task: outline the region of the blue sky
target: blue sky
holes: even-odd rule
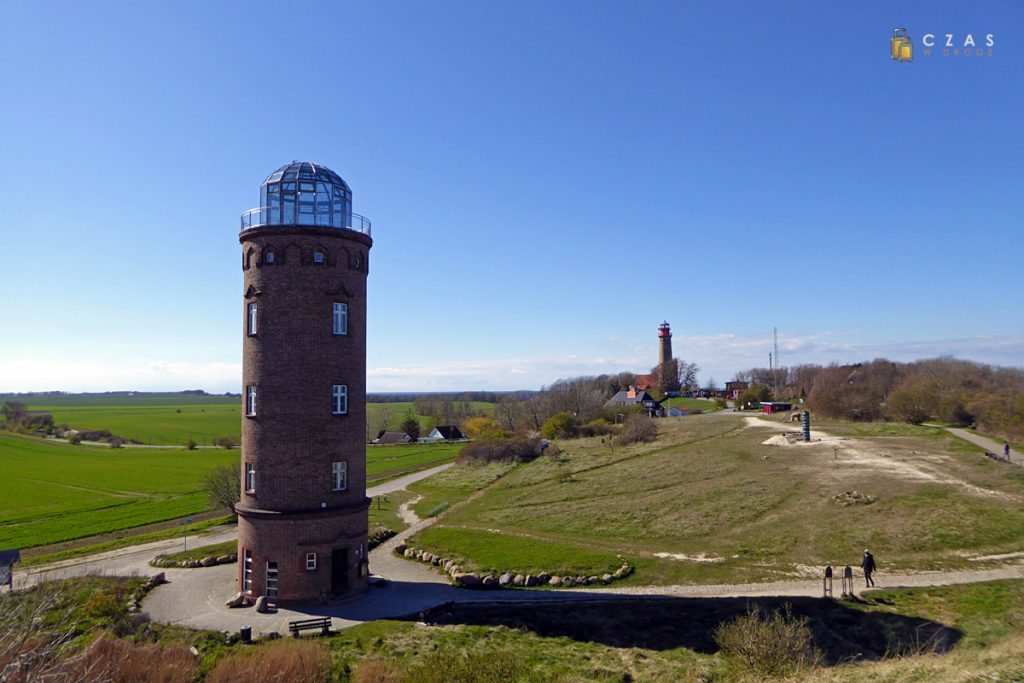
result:
[[[354,191],[354,209],[375,222],[369,286],[368,381],[370,391],[537,388],[561,376],[648,369],[656,361],[656,327],[664,318],[673,325],[675,352],[721,383],[738,369],[767,364],[771,330],[778,326],[784,364],[951,355],[1004,365],[1024,365],[1024,315],[1020,300],[1024,166],[1023,5],[1012,2],[822,3],[544,2],[66,3],[6,1],[0,5],[0,85],[1,285],[6,294],[0,319],[0,390],[239,389],[242,324],[239,214],[258,204],[258,185],[270,171],[296,158],[323,163],[344,176]],[[944,34],[995,39],[991,57],[943,57]],[[911,64],[891,61],[888,42],[895,26],[907,27],[917,50]],[[923,34],[938,35],[936,54],[920,54]]]

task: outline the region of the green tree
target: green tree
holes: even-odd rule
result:
[[[401,430],[407,434],[413,441],[417,441],[419,439],[421,431],[418,419],[411,413],[409,413],[402,423],[401,426]]]

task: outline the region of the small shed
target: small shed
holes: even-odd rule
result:
[[[761,402],[762,413],[771,414],[790,411],[792,407],[792,404],[788,402]]]

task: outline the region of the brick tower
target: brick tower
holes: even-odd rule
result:
[[[672,336],[669,324],[665,321],[658,327],[659,345],[659,358],[658,362],[659,378],[659,390],[664,393],[679,391],[678,371],[677,366],[673,361],[672,342]]]
[[[371,222],[352,212],[351,191],[343,179],[325,166],[295,161],[270,174],[260,187],[260,208],[243,213],[240,236],[243,274],[243,347],[242,490],[238,505],[238,588],[251,597],[270,596],[283,603],[319,600],[364,589],[368,583],[367,540],[369,500],[366,496],[365,405],[366,347],[366,285]]]
[[[661,367],[672,359],[672,336],[669,324],[665,321],[658,327],[659,347],[659,356],[658,365]]]

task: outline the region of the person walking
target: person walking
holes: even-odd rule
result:
[[[872,574],[876,568],[875,562],[873,556],[868,549],[865,549],[861,565],[865,577],[866,587],[874,587],[875,584],[872,578]]]
[[[1007,462],[1011,462],[1010,453],[1010,447],[1008,441],[1004,441],[1004,448],[1003,446],[1004,454],[1004,458]]]

